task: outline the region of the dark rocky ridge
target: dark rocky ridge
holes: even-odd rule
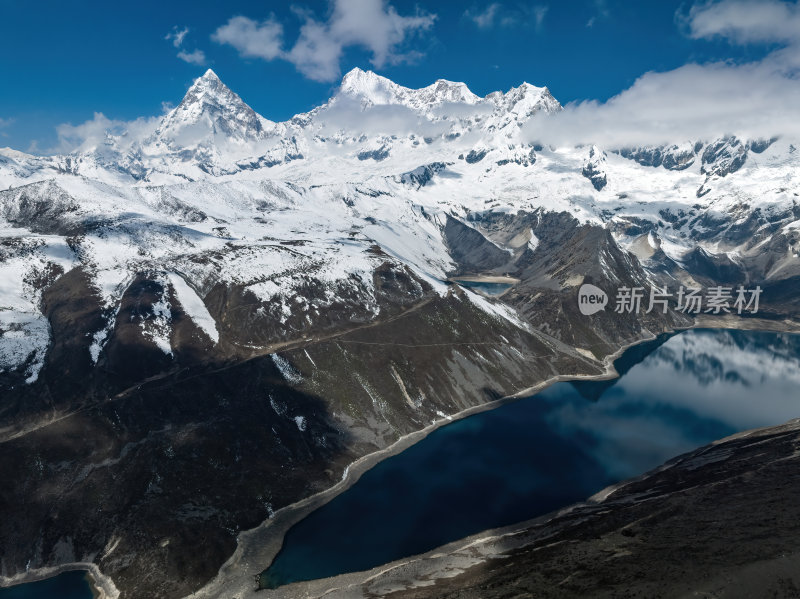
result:
[[[428,295],[408,308],[401,303],[380,322],[361,329],[340,322],[330,334],[320,328],[317,337],[285,346],[281,354],[298,378],[289,382],[270,353],[244,354],[230,341],[211,353],[175,301],[172,361],[143,339],[136,320],[163,290],[143,272],[125,294],[114,333],[96,368],[90,363],[86,330],[92,330],[102,312],[80,269],[66,274],[47,290],[44,301],[54,340],[37,383],[17,387],[13,377],[4,376],[3,437],[0,471],[6,480],[19,481],[0,490],[3,573],[79,560],[96,562],[127,597],[182,597],[208,581],[234,549],[236,533],[261,523],[271,512],[334,484],[354,459],[384,447],[438,418],[519,390],[556,372],[597,373],[601,367],[547,336],[495,320],[472,304],[457,287],[447,299]],[[377,271],[383,293],[406,297],[403,272]],[[223,334],[233,339],[237,330],[223,329]],[[231,311],[221,305],[220,322]]]
[[[598,191],[602,190],[607,184],[607,175],[604,168],[605,158],[605,153],[593,146],[590,150],[587,161],[585,162],[581,172],[583,176],[590,180],[594,188]]]
[[[589,320],[577,312],[577,288],[590,281],[611,292],[619,285],[646,285],[653,272],[618,246],[607,228],[579,223],[570,213],[535,212],[474,214],[468,224],[449,218],[443,232],[462,274],[511,274],[521,281],[502,298],[526,321],[519,326],[481,310],[456,285],[446,297],[437,296],[424,281],[388,258],[372,273],[381,316],[371,317],[358,293],[343,293],[311,326],[290,316],[287,327],[277,329],[275,318],[259,314],[260,303],[242,288],[209,282],[201,294],[221,333],[220,343],[213,349],[154,271],[143,268],[125,293],[111,337],[96,366],[90,362],[88,331],[98,331],[104,321],[103,309],[85,271],[79,268],[45,281],[41,304],[51,326],[52,341],[38,382],[20,386],[19,372],[0,375],[4,398],[0,410],[0,474],[11,483],[0,490],[0,509],[9,516],[0,522],[0,574],[81,560],[95,563],[114,580],[124,597],[182,597],[204,585],[233,551],[237,532],[256,526],[276,510],[336,484],[347,465],[442,417],[515,393],[556,375],[597,375],[605,369],[599,360],[627,344],[673,328],[691,325],[691,318],[673,312],[644,316],[599,314]],[[153,304],[166,292],[173,307],[172,360],[144,339],[138,323],[153,312]],[[763,306],[777,315],[797,313],[791,279],[780,300]],[[714,277],[715,270],[691,272],[690,263],[656,276],[669,283],[684,275]],[[529,230],[538,238],[537,252],[514,240]],[[323,291],[310,284],[300,292],[311,297]],[[368,251],[385,257],[378,245]]]
[[[654,147],[626,148],[619,151],[620,156],[634,160],[643,166],[657,167],[662,166],[669,170],[683,170],[688,168],[694,163],[696,155],[702,148],[703,143],[698,143],[692,148],[681,148],[676,145],[664,147]]]

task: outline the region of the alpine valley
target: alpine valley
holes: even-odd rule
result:
[[[64,155],[40,156],[0,149],[0,512],[0,582],[70,566],[92,570],[108,597],[231,597],[230,588],[249,588],[266,565],[255,539],[281,545],[280,515],[343,487],[379,456],[398,450],[443,423],[561,378],[612,376],[612,359],[621,349],[668,331],[699,325],[789,330],[800,314],[800,142],[772,132],[760,139],[681,139],[654,147],[555,147],[533,137],[535,119],[555,119],[563,108],[547,89],[526,84],[479,98],[463,84],[441,80],[416,91],[359,68],[348,73],[328,103],[284,122],[271,122],[255,112],[210,70],[195,81],[180,104],[159,119],[128,130],[115,130]],[[619,287],[666,288],[674,293],[681,286],[762,288],[757,319],[737,315],[654,310],[614,313],[614,297]],[[607,308],[589,317],[579,312],[578,289],[587,282],[609,293]]]

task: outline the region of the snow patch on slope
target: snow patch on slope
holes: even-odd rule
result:
[[[31,383],[37,380],[40,371],[44,363],[44,359],[50,340],[50,329],[47,319],[40,314],[0,310],[0,373],[7,372],[25,366],[25,383]]]
[[[170,271],[167,276],[176,295],[178,301],[195,324],[216,344],[219,340],[219,334],[216,327],[216,323],[208,311],[202,300],[180,275]]]
[[[287,382],[297,384],[302,381],[302,377],[299,372],[295,370],[289,362],[284,358],[277,354],[269,354],[275,365]]]
[[[23,367],[27,384],[37,380],[50,342],[50,326],[40,307],[43,290],[64,272],[72,268],[76,258],[63,239],[49,235],[37,235],[21,228],[5,228],[0,221],[0,238],[5,240],[0,246],[0,373],[13,371]]]
[[[479,308],[494,318],[505,320],[522,329],[528,331],[533,331],[531,325],[524,321],[513,308],[502,303],[489,301],[485,297],[464,287],[464,292],[471,302]]]
[[[527,243],[528,249],[534,251],[538,248],[540,241],[536,235],[535,235],[531,229],[530,234],[530,238]]]

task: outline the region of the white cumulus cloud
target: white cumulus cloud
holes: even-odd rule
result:
[[[695,5],[690,9],[686,22],[689,28],[690,37],[697,39],[719,36],[741,44],[760,42],[792,42],[797,43],[800,38],[800,7],[797,3],[783,2],[776,0],[729,0],[724,2]]]
[[[227,44],[233,46],[242,57],[259,58],[266,60],[272,60],[283,55],[282,46],[283,26],[272,17],[260,23],[243,16],[234,16],[226,24],[218,28],[211,36],[212,40],[220,44]]]
[[[394,7],[383,0],[332,0],[330,15],[326,21],[319,20],[309,11],[296,8],[296,12],[304,21],[297,38],[290,48],[284,48],[284,27],[273,16],[262,23],[241,15],[233,17],[212,35],[212,41],[233,46],[242,57],[260,58],[266,60],[282,59],[292,63],[304,75],[318,81],[335,81],[340,75],[340,61],[345,48],[355,46],[364,48],[371,52],[373,65],[379,68],[388,64],[395,64],[421,56],[417,51],[403,51],[403,47],[416,33],[429,29],[435,21],[435,15],[421,12],[408,16],[400,15]]]
[[[320,132],[326,135],[332,135],[340,131],[347,132],[357,131],[371,136],[386,135],[407,135],[412,133],[421,137],[441,135],[449,129],[448,123],[440,122],[436,123],[404,106],[391,104],[379,104],[363,108],[358,98],[340,97],[337,102],[324,108],[318,113],[316,120],[320,127]]]
[[[58,142],[57,146],[51,149],[49,153],[67,153],[75,151],[83,152],[95,149],[103,145],[109,137],[113,137],[120,149],[124,150],[131,146],[134,142],[141,141],[154,132],[161,120],[160,116],[146,118],[141,117],[132,121],[110,119],[100,112],[95,112],[93,118],[77,125],[66,123],[61,124],[56,127]]]
[[[178,52],[177,57],[182,60],[190,64],[203,65],[206,63],[206,58],[205,54],[202,50],[196,49],[193,52],[189,52],[182,50]]]
[[[688,64],[666,72],[648,72],[638,78],[632,86],[605,102],[589,101],[568,104],[559,115],[533,118],[524,129],[529,139],[556,145],[569,144],[596,143],[611,147],[672,143],[690,139],[708,139],[728,134],[749,138],[789,135],[800,136],[800,27],[794,25],[798,12],[798,4],[771,0],[760,1],[724,0],[716,3],[696,5],[679,17],[689,36],[696,39],[723,38],[734,44],[762,43],[779,44],[777,48],[760,60],[742,63],[727,61]]]
[[[187,63],[198,65],[202,65],[206,64],[206,57],[204,52],[198,48],[188,52],[183,46],[184,41],[189,32],[189,27],[180,28],[175,26],[171,32],[166,35],[164,39],[171,42],[174,48],[178,49],[177,57]]]

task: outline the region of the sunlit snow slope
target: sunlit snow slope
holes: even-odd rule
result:
[[[527,84],[480,98],[463,84],[440,80],[420,90],[407,89],[375,74],[356,69],[346,75],[337,93],[324,105],[279,124],[259,116],[209,70],[150,131],[108,136],[103,143],[62,156],[33,156],[6,149],[0,155],[0,371],[23,370],[27,381],[35,380],[49,342],[48,324],[41,311],[41,293],[64,273],[79,267],[88,277],[103,308],[103,319],[89,332],[91,361],[98,362],[114,328],[121,298],[139,275],[153,279],[164,297],[138,323],[145,338],[171,356],[171,309],[177,300],[210,345],[225,339],[250,348],[293,337],[331,317],[367,323],[382,313],[373,275],[381,265],[409,274],[420,297],[426,284],[442,295],[449,274],[471,272],[520,274],[535,254],[547,251],[527,221],[534,215],[561,213],[602,229],[645,270],[679,280],[720,279],[719,272],[733,272],[725,281],[786,281],[798,276],[797,241],[800,236],[798,155],[792,139],[742,140],[727,136],[716,140],[675,140],[675,145],[653,148],[548,147],[528,138],[524,125],[534,119],[551,118],[562,109],[547,89]],[[220,327],[204,304],[214,287],[233,288],[259,306],[248,318],[269,322],[269,333],[258,339]],[[447,222],[464,224],[501,253],[492,259],[469,261]],[[580,282],[574,276],[543,287],[564,289]],[[516,223],[508,215],[529,215]]]

